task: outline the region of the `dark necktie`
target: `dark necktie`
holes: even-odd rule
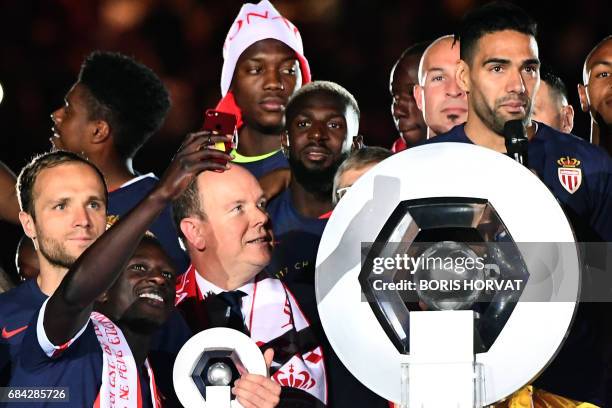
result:
[[[226,313],[227,321],[227,327],[237,330],[248,335],[249,334],[244,322],[241,310],[241,301],[242,297],[246,296],[246,293],[238,290],[234,291],[222,292],[217,295],[217,297],[225,302],[229,307]]]

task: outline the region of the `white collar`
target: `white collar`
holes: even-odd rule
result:
[[[196,282],[199,290],[204,298],[210,292],[217,294],[222,292],[226,292],[227,290],[221,288],[206,279],[195,269]],[[247,297],[251,297],[253,295],[255,278],[251,278],[248,282],[234,290],[239,290],[245,293]]]
[[[126,187],[139,181],[146,178],[156,178],[155,174],[151,172],[146,174],[135,177],[129,180],[120,186],[119,189],[122,188]]]

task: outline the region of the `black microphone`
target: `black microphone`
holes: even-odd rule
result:
[[[507,154],[515,160],[527,167],[528,165],[528,140],[525,128],[521,119],[517,119],[515,120],[510,120],[505,123],[503,132]]]

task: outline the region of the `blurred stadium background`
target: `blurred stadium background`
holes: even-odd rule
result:
[[[63,103],[64,95],[74,81],[83,57],[95,49],[119,51],[133,56],[152,68],[162,77],[172,96],[173,106],[162,130],[139,152],[134,167],[141,172],[153,171],[160,175],[186,133],[200,126],[204,108],[213,107],[220,97],[219,83],[222,61],[221,47],[226,34],[243,2],[234,0],[219,1],[207,0],[0,0],[0,83],[5,95],[0,104],[0,159],[17,173],[33,154],[48,150],[51,124],[50,113]],[[273,4],[300,29],[314,78],[338,82],[354,94],[362,110],[361,130],[367,144],[389,147],[396,137],[390,113],[389,72],[400,53],[413,43],[451,33],[466,10],[485,2],[474,0],[411,0],[407,1],[339,0],[272,0]],[[576,85],[580,79],[583,59],[596,42],[612,32],[612,3],[607,0],[569,1],[518,1],[539,23],[540,57],[551,65],[566,83],[576,113],[574,133],[587,138],[589,131],[589,119],[579,108]],[[14,249],[22,231],[18,228],[0,222],[0,265],[13,274]]]

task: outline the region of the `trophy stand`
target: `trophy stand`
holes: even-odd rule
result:
[[[410,356],[406,355],[406,361],[401,363],[401,408],[435,408],[442,407],[465,408],[482,408],[484,399],[484,371],[482,365],[475,363],[473,347],[474,335],[474,312],[469,309],[459,311],[424,311],[410,312]]]

